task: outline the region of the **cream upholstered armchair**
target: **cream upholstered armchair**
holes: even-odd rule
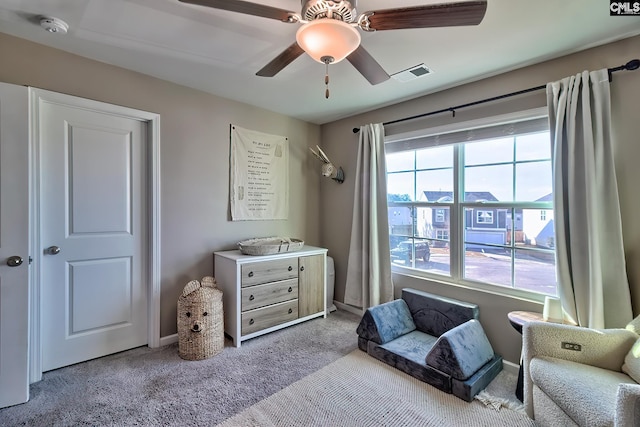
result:
[[[593,426],[640,427],[640,349],[640,315],[624,329],[609,329],[599,330],[567,325],[542,322],[530,322],[523,327],[524,402],[527,413],[540,426]]]

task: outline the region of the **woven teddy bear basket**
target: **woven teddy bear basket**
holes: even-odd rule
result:
[[[187,284],[178,300],[178,311],[177,315],[179,350],[179,357],[188,360],[202,360],[213,356],[221,352],[224,347],[224,330],[222,296],[222,291],[216,287],[216,282],[213,277],[207,276],[200,281],[192,280]]]

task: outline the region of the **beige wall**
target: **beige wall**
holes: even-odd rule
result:
[[[303,238],[310,244],[326,246],[336,265],[336,300],[343,301],[349,244],[357,138],[351,129],[366,123],[388,121],[465,103],[546,83],[586,69],[597,69],[619,65],[635,57],[640,50],[640,36],[515,71],[325,125],[320,127],[248,105],[231,101],[143,75],[0,34],[0,81],[36,87],[159,113],[161,117],[162,258],[161,265],[161,336],[176,333],[175,308],[178,295],[188,280],[213,273],[212,251],[232,248],[242,238],[272,235],[285,235]],[[228,136],[230,123],[268,133],[288,136],[291,144],[290,163],[290,219],[286,221],[234,222],[228,221]],[[640,179],[640,169],[636,164],[640,156],[640,123],[636,101],[640,98],[640,73],[621,72],[615,74],[612,92],[616,137],[616,152],[629,276],[633,289],[634,313],[640,314],[640,222],[635,219],[640,203],[640,193],[635,188]],[[505,315],[512,310],[542,310],[539,303],[510,298],[395,274],[394,279],[397,289],[412,287],[477,303],[481,306],[481,320],[493,345],[507,360],[517,363],[520,352],[520,337],[509,325]],[[455,120],[460,121],[545,105],[545,94],[540,92],[458,111]],[[345,184],[319,178],[316,165],[307,153],[307,147],[321,142],[329,156],[345,169]],[[386,127],[388,135],[453,122],[450,115],[445,114],[426,119]]]
[[[185,284],[190,280],[213,274],[213,251],[233,249],[237,241],[247,238],[279,235],[303,238],[308,244],[319,245],[319,180],[316,165],[311,166],[307,147],[319,144],[319,126],[237,102],[218,97],[16,38],[0,34],[0,82],[31,86],[158,113],[161,117],[161,337],[176,333],[176,309],[177,299]],[[245,128],[288,137],[290,142],[290,214],[288,220],[268,221],[232,222],[228,219],[229,154],[229,126],[231,122]]]
[[[384,122],[450,107],[545,84],[588,69],[593,70],[621,65],[637,57],[640,50],[640,37],[636,37],[475,82],[322,126],[322,146],[330,157],[345,169],[346,180],[342,186],[325,180],[320,183],[321,203],[325,207],[321,216],[322,244],[336,260],[336,300],[343,302],[350,233],[358,136],[351,129],[371,122]],[[634,314],[640,314],[640,223],[637,219],[640,206],[640,192],[637,187],[640,177],[638,162],[640,158],[640,116],[638,106],[640,95],[640,72],[620,72],[615,74],[612,86],[612,107],[615,120],[617,172],[620,180],[620,192],[628,270],[633,292]],[[394,279],[397,296],[402,287],[413,287],[442,295],[480,304],[481,321],[495,349],[509,361],[517,363],[520,355],[520,337],[507,321],[507,312],[514,310],[528,310],[543,311],[540,303],[511,298],[395,274]],[[431,118],[411,121],[386,127],[386,135],[531,108],[546,106],[546,96],[544,90],[458,111],[454,120],[450,114],[442,114]]]

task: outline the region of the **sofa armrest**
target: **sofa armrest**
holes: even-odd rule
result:
[[[357,328],[357,333],[360,338],[365,340],[374,342],[381,345],[393,340],[398,337],[406,334],[416,329],[415,325],[408,307],[405,301],[401,299],[397,299],[392,301],[375,306],[366,310]]]
[[[620,384],[618,388],[616,400],[616,407],[614,423],[614,427],[640,427],[640,385],[634,384]]]
[[[440,336],[426,357],[426,364],[463,382],[472,376],[481,368],[494,357],[494,351],[485,334],[480,322],[474,319],[466,322],[446,332]]]
[[[533,386],[529,370],[530,361],[535,357],[546,356],[594,366],[620,372],[625,356],[638,337],[635,333],[624,329],[612,329],[598,330],[569,325],[541,322],[529,322],[523,326],[523,362],[525,407],[529,416],[533,417],[533,403],[532,398]],[[570,344],[572,348],[580,348],[579,351],[566,348],[563,343]]]

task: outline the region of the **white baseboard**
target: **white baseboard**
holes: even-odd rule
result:
[[[362,315],[363,313],[362,309],[336,301],[334,301],[335,306],[340,310],[342,310],[358,315]],[[509,361],[503,360],[503,369],[508,372],[512,374],[517,376],[519,371],[519,365]],[[174,334],[163,337],[160,338],[160,346],[164,346],[179,342],[178,341],[178,333]]]
[[[352,314],[361,315],[363,314],[363,310],[360,308],[356,307],[336,301],[334,301],[334,303],[338,309],[346,311],[352,313]]]
[[[171,335],[163,337],[160,338],[160,346],[164,346],[179,342],[178,341],[178,333]]]
[[[520,366],[519,365],[509,361],[503,360],[503,370],[507,371],[507,372],[517,376],[518,375]]]

